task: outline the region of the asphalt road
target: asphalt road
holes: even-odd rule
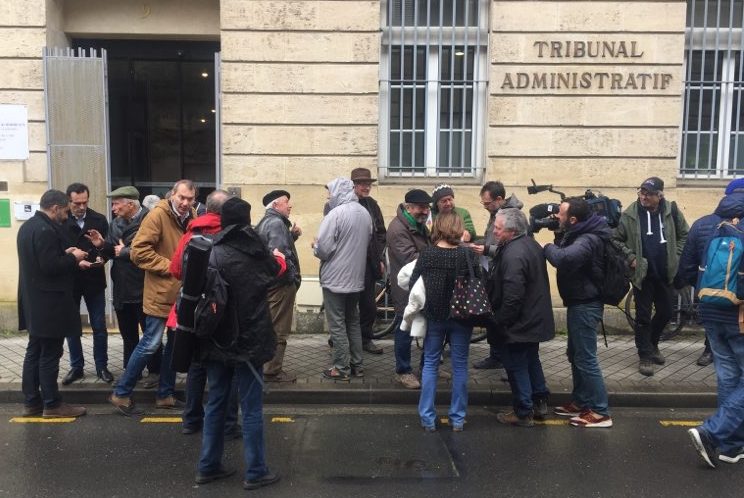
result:
[[[689,442],[684,425],[703,419],[705,410],[614,410],[615,427],[608,429],[582,429],[566,426],[561,419],[550,419],[547,424],[528,429],[502,426],[495,421],[495,409],[471,407],[464,433],[454,433],[445,426],[431,435],[419,428],[414,407],[266,406],[267,455],[270,467],[282,475],[282,482],[255,492],[241,490],[242,457],[240,440],[226,443],[225,465],[239,468],[238,474],[224,480],[197,487],[193,481],[201,437],[181,435],[179,422],[162,412],[145,419],[129,419],[113,414],[107,406],[91,406],[87,416],[69,423],[17,422],[18,405],[0,405],[0,497],[207,497],[252,495],[278,497],[438,497],[443,496],[587,497],[698,496],[740,497],[744,488],[744,464],[720,464],[716,470],[705,468]]]

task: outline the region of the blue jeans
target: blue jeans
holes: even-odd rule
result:
[[[105,318],[105,290],[95,291],[97,292],[84,291],[81,293],[77,290],[75,296],[75,302],[79,305],[81,297],[85,302],[93,334],[93,353],[96,371],[99,372],[108,365],[107,344],[108,337]],[[66,338],[69,352],[70,368],[83,370],[84,364],[84,358],[80,336],[71,336]]]
[[[582,408],[588,408],[597,413],[604,416],[609,416],[608,397],[597,355],[597,328],[602,316],[604,307],[601,302],[593,302],[568,306],[567,311],[568,342],[567,349],[568,358],[571,365],[573,382],[572,401]]]
[[[436,417],[435,406],[436,390],[440,360],[445,339],[449,338],[452,368],[452,395],[449,413],[450,424],[454,427],[462,427],[465,421],[468,399],[467,387],[468,377],[468,360],[470,340],[472,332],[472,326],[467,326],[453,320],[437,321],[429,320],[426,335],[424,339],[424,361],[422,373],[420,398],[418,408],[422,426],[427,427],[435,426]]]
[[[132,353],[126,368],[114,390],[115,395],[119,397],[130,397],[141,374],[150,359],[158,350],[161,345],[166,322],[165,318],[146,315],[143,335]],[[172,334],[169,330],[166,345],[163,352],[157,397],[161,399],[175,394],[175,382],[176,374],[171,365],[171,361],[173,346]]]
[[[209,387],[209,395],[205,413],[201,452],[197,471],[203,473],[216,472],[221,467],[224,448],[224,431],[226,414],[232,385],[237,380],[243,419],[243,442],[246,467],[244,479],[251,480],[260,478],[269,473],[265,460],[262,401],[261,385],[247,365],[243,364],[233,368],[218,362],[208,361],[203,364],[207,371]],[[262,367],[256,367],[257,374],[262,375]]]
[[[714,364],[717,376],[718,408],[716,412],[704,422],[702,427],[711,437],[720,449],[724,452],[744,447],[744,335],[739,332],[738,324],[731,324],[707,321],[704,325],[710,343],[714,358]]]
[[[400,325],[402,321],[402,316],[396,315],[394,326],[394,349],[396,368],[396,374],[406,374],[412,372],[411,361],[411,347],[413,339],[408,332],[400,330]]]
[[[186,397],[185,406],[182,415],[183,427],[197,429],[202,428],[205,414],[203,405],[204,391],[207,380],[207,369],[199,363],[193,362],[189,368],[186,385]],[[227,434],[236,430],[238,426],[238,409],[239,405],[237,379],[233,378],[231,386],[228,408],[225,423],[225,433]]]
[[[506,370],[513,397],[512,407],[516,415],[522,418],[533,414],[533,400],[547,399],[550,393],[546,385],[545,378],[539,356],[539,343],[533,342],[531,343],[516,343],[504,344],[500,349],[501,360]]]

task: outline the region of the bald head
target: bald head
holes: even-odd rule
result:
[[[217,214],[221,214],[222,207],[225,201],[230,198],[230,194],[223,190],[215,190],[207,196],[206,202],[206,206],[207,212]]]

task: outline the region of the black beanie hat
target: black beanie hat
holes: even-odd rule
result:
[[[237,225],[242,226],[251,224],[251,220],[250,215],[251,207],[249,203],[237,197],[232,197],[223,204],[221,212],[221,224],[222,228],[232,225]]]

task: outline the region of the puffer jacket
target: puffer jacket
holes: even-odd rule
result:
[[[705,250],[716,228],[721,221],[744,218],[744,192],[736,191],[722,198],[713,214],[707,215],[694,222],[690,230],[680,258],[679,268],[674,280],[676,288],[686,285],[697,286],[698,268],[705,265]],[[732,305],[730,309],[707,305],[700,303],[700,310],[703,320],[734,324],[738,323],[738,307]],[[744,222],[740,222],[739,226],[744,230]]]
[[[642,282],[648,273],[648,262],[643,256],[642,246],[641,227],[639,216],[639,202],[635,201],[622,213],[620,221],[613,235],[613,239],[622,250],[629,264],[635,259],[636,265],[630,280],[637,289],[642,288]],[[664,228],[663,234],[666,241],[666,257],[667,283],[671,284],[677,271],[679,258],[688,235],[689,227],[681,211],[677,209],[677,216],[672,215],[672,203],[666,200],[660,204]]]
[[[360,205],[353,191],[353,182],[345,178],[338,178],[328,183],[330,211],[321,223],[314,251],[315,256],[321,260],[320,275],[321,287],[336,293],[347,294],[363,291],[368,247],[372,237],[372,220],[366,209]]]
[[[130,257],[133,263],[145,272],[143,299],[143,311],[148,315],[163,318],[167,317],[180,289],[180,281],[170,273],[170,263],[179,241],[185,230],[173,211],[169,200],[163,199],[157,204],[143,220],[131,246]],[[192,218],[196,215],[193,210],[188,217]]]
[[[249,363],[257,367],[272,359],[276,348],[276,339],[267,300],[267,291],[275,282],[275,277],[281,268],[256,232],[249,226],[230,225],[220,232],[214,238],[213,253],[216,266],[229,286],[228,299],[224,317],[213,336],[199,341],[198,358],[202,361],[216,361],[232,367]]]
[[[601,292],[597,284],[603,273],[604,263],[602,259],[603,251],[603,243],[611,239],[612,231],[603,217],[593,215],[586,220],[575,224],[567,230],[559,246],[554,244],[547,244],[544,249],[545,256],[549,263],[557,268],[557,279],[558,289],[565,306],[601,301]]]

